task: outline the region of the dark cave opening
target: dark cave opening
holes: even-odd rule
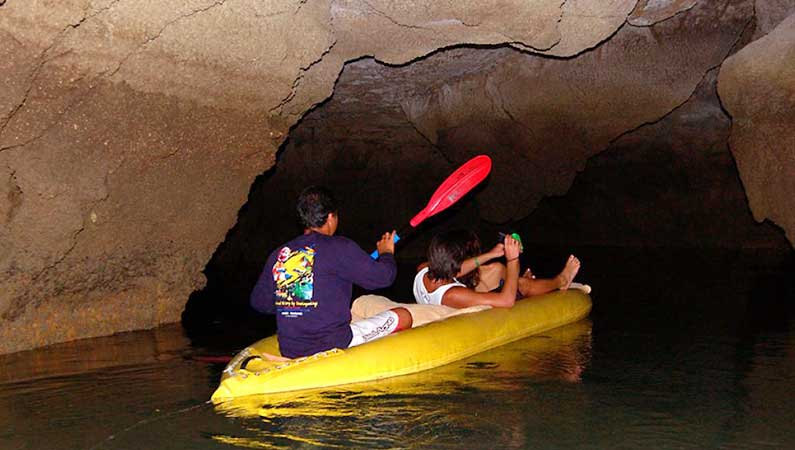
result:
[[[605,148],[592,148],[577,117],[547,117],[546,145],[528,147],[528,133],[514,117],[487,117],[491,112],[463,102],[464,110],[445,113],[467,117],[462,124],[446,127],[437,120],[430,140],[425,125],[407,112],[425,88],[432,90],[462,88],[452,80],[429,82],[428,60],[395,69],[367,59],[348,64],[338,80],[333,96],[301,119],[281,148],[276,166],[256,179],[238,220],[205,269],[208,286],[192,295],[183,314],[183,326],[197,340],[211,342],[218,333],[225,334],[225,345],[241,346],[275,331],[274,318],[260,316],[248,307],[248,296],[270,251],[300,232],[292,204],[302,188],[312,183],[329,186],[340,200],[340,232],[369,252],[380,232],[399,227],[423,206],[434,189],[453,169],[475,154],[486,153],[496,159],[492,174],[485,183],[446,212],[422,225],[414,238],[398,245],[399,282],[381,293],[397,301],[411,301],[410,282],[432,234],[446,228],[475,229],[486,247],[496,241],[498,231],[518,231],[529,247],[521,262],[543,277],[556,274],[569,252],[584,260],[578,279],[604,287],[604,293],[620,292],[620,282],[639,289],[699,270],[695,260],[733,272],[757,265],[791,267],[794,252],[778,226],[754,222],[728,143],[730,123],[716,95],[716,70],[706,74],[689,99],[664,116],[613,137]],[[445,62],[447,68],[466,67],[473,73],[517,56],[516,50],[460,48],[432,56]],[[565,181],[579,172],[570,188]],[[720,269],[708,273],[719,280]],[[470,72],[458,72],[458,78],[466,78]],[[665,274],[653,274],[663,266]],[[563,144],[559,136],[569,136]]]

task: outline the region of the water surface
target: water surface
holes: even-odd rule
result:
[[[204,334],[186,333],[180,325],[70,343],[0,357],[0,449],[111,449],[464,448],[469,449],[624,448],[795,448],[792,406],[795,402],[795,293],[792,255],[770,257],[732,252],[585,249],[578,252],[585,264],[580,278],[594,286],[594,310],[588,320],[517,342],[442,368],[392,380],[307,393],[258,398],[217,406],[206,402],[218,383],[223,365],[203,360],[205,355],[231,354],[263,330],[241,330],[242,324],[224,323]],[[560,254],[532,261],[536,274],[555,271]]]

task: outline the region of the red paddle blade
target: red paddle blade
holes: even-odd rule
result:
[[[411,219],[409,223],[412,227],[416,227],[426,219],[446,209],[457,201],[471,190],[487,177],[490,172],[492,165],[491,158],[485,155],[480,155],[473,158],[460,167],[447,178],[437,189],[432,196],[426,207]]]

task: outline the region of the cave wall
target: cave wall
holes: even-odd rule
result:
[[[780,229],[769,221],[760,224],[753,218],[729,145],[732,122],[721,106],[717,93],[717,68],[709,72],[686,102],[658,121],[644,125],[615,139],[605,151],[590,159],[565,196],[544,198],[530,216],[516,223],[525,240],[535,246],[549,246],[571,251],[582,247],[679,248],[696,248],[708,251],[728,251],[767,256],[786,253],[790,247]]]
[[[303,118],[294,128],[275,169],[254,186],[246,209],[208,265],[207,303],[222,298],[226,304],[244,304],[268,253],[277,245],[300,231],[290,202],[307,183],[323,183],[336,191],[341,201],[341,232],[368,247],[383,230],[403,224],[421,207],[444,176],[473,155],[484,151],[495,159],[495,170],[481,189],[460,202],[461,211],[445,212],[441,221],[423,224],[421,232],[397,247],[399,261],[421,261],[430,236],[446,227],[477,228],[486,240],[507,228],[526,231],[525,239],[536,245],[554,245],[569,249],[584,245],[730,248],[786,246],[774,225],[759,226],[752,219],[728,144],[730,120],[721,107],[715,88],[717,69],[711,69],[754,32],[750,3],[729,3],[706,6],[691,2],[668,21],[646,19],[647,26],[621,28],[609,42],[575,59],[554,61],[508,48],[480,49],[458,48],[440,52],[406,66],[391,67],[369,58],[347,64],[336,84],[333,97]],[[537,205],[544,196],[566,193],[576,174],[577,181],[564,200]],[[633,87],[615,79],[616,74],[633,74]],[[662,97],[657,85],[674,87]],[[682,28],[688,30],[688,38],[676,38]],[[631,41],[637,54],[625,51]],[[636,8],[632,20],[643,20]],[[441,79],[436,73],[456,74]],[[521,221],[532,210],[532,218]]]
[[[722,102],[733,120],[730,144],[747,193],[754,216],[758,220],[770,219],[784,229],[790,242],[795,242],[795,211],[792,207],[792,194],[795,190],[795,134],[792,127],[795,122],[795,16],[791,16],[765,36],[753,42],[723,63],[721,68],[719,82],[719,91]]]
[[[187,295],[204,284],[202,269],[232,224],[255,176],[271,166],[289,128],[311,107],[328,97],[344,62],[368,54],[399,64],[443,47],[460,43],[521,45],[542,50],[551,48],[562,39],[559,23],[568,10],[555,1],[538,1],[528,10],[515,1],[499,11],[478,2],[415,3],[320,1],[191,0],[180,4],[121,0],[9,1],[0,5],[1,61],[4,76],[0,104],[0,169],[3,227],[0,236],[0,352],[8,352],[71,339],[153,326],[178,320]],[[629,1],[609,5],[626,9]]]
[[[206,282],[201,271],[231,227],[255,177],[271,167],[292,126],[330,96],[345,64],[369,55],[388,65],[412,64],[394,67],[362,59],[351,83],[362,86],[352,94],[386,101],[383,113],[401,119],[389,133],[329,145],[310,163],[299,155],[313,135],[296,135],[284,164],[333,183],[358,182],[343,194],[383,212],[366,226],[377,230],[410,211],[438,179],[421,177],[418,172],[444,173],[472,154],[488,148],[495,158],[495,175],[478,197],[478,213],[492,221],[515,219],[529,213],[544,195],[564,193],[587,160],[625,133],[660,118],[686,101],[708,72],[730,55],[736,66],[755,58],[772,73],[789,73],[786,62],[774,56],[792,50],[791,1],[572,1],[502,2],[499,9],[481,2],[454,2],[190,0],[179,4],[122,0],[8,1],[0,3],[0,67],[3,73],[0,102],[0,352],[10,352],[62,341],[176,322],[188,295]],[[720,96],[735,121],[747,116],[746,125],[732,127],[732,151],[754,147],[750,133],[765,133],[754,120],[757,109],[740,111],[729,90],[767,95],[773,75],[745,90],[755,79],[743,69],[720,71]],[[749,199],[757,220],[768,216],[792,233],[790,200],[780,194],[772,204],[765,189],[749,188]],[[795,163],[773,156],[782,168],[770,175],[736,159],[747,189],[756,176],[783,184]],[[384,196],[382,189],[405,185],[413,188],[401,196]],[[362,118],[373,115],[366,101],[359,106]],[[296,191],[293,182],[283,183],[285,196]],[[503,198],[515,199],[511,208],[497,206]],[[360,131],[340,129],[343,139]],[[793,124],[792,116],[784,115],[780,123]],[[453,52],[438,49],[469,45]],[[785,80],[781,93],[793,85]],[[268,219],[284,221],[282,213]]]
[[[614,139],[646,123],[656,121],[687,100],[708,71],[719,64],[741,38],[753,15],[751,2],[724,1],[701,3],[668,19],[649,26],[624,25],[608,42],[573,59],[558,60],[504,50],[494,68],[460,81],[458,85],[439,88],[407,100],[404,105],[410,118],[428,138],[447,149],[459,149],[457,157],[471,147],[488,149],[495,154],[493,181],[480,198],[484,217],[495,222],[519,219],[533,210],[543,196],[564,194],[589,157],[605,149]],[[513,198],[512,205],[506,205],[505,198]],[[468,95],[469,92],[484,92],[480,95]]]
[[[316,26],[330,13],[309,7],[293,15],[296,4],[200,1],[181,2],[75,1],[9,1],[0,8],[0,64],[4,65],[0,105],[0,285],[0,352],[8,352],[76,338],[150,327],[178,320],[188,294],[204,285],[202,268],[234,220],[254,178],[272,164],[281,139],[273,139],[269,133],[285,129],[267,115],[267,109],[288,95],[298,72],[329,44],[323,39],[306,39],[304,46],[289,46],[287,40],[309,35],[293,27],[324,31]],[[289,24],[267,13],[272,6],[288,10],[295,21]],[[268,41],[284,43],[276,49]]]

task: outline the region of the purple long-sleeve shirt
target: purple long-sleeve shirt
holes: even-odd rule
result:
[[[333,348],[347,348],[352,338],[350,305],[353,283],[370,290],[385,287],[393,283],[397,273],[396,263],[392,254],[383,254],[375,261],[350,239],[312,232],[298,237],[276,249],[269,257],[250,298],[251,306],[260,312],[276,314],[280,349],[282,355],[291,358],[309,355]]]

